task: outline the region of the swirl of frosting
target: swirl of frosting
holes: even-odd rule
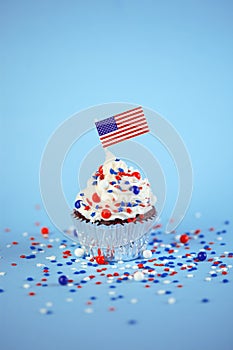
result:
[[[106,153],[106,160],[92,176],[88,181],[86,189],[85,189],[78,193],[75,202],[75,209],[92,222],[103,220],[109,220],[120,219],[122,220],[135,218],[138,214],[143,216],[146,212],[152,209],[156,201],[156,197],[152,193],[148,179],[143,179],[139,171],[127,166],[127,164],[123,161],[114,157],[108,150]]]

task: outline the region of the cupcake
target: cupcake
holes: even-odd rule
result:
[[[106,261],[129,260],[137,258],[147,245],[148,241],[149,232],[154,222],[156,215],[156,211],[155,207],[156,199],[152,192],[148,179],[142,177],[139,171],[127,166],[125,162],[117,158],[107,150],[106,155],[106,161],[98,169],[87,182],[87,187],[78,193],[75,200],[73,215],[75,226],[74,235],[89,256],[103,255]]]

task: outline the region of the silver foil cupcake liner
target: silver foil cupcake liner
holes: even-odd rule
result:
[[[123,224],[125,225],[117,224],[108,226],[104,225],[97,225],[92,223],[79,220],[74,218],[75,229],[70,232],[68,236],[80,244],[84,248],[87,255],[93,256],[97,256],[101,250],[101,255],[104,255],[106,261],[117,261],[121,260],[126,261],[132,260],[138,258],[141,254],[143,250],[145,250],[149,240],[149,234],[155,220],[155,218],[149,219],[147,221]]]

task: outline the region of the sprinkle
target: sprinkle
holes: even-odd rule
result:
[[[168,304],[172,304],[176,303],[176,299],[174,297],[170,297],[169,299],[168,297]]]
[[[46,227],[42,227],[41,230],[41,234],[46,235],[50,234],[49,233],[49,229]]]
[[[74,251],[74,255],[78,257],[83,257],[85,252],[83,248],[76,248]]]
[[[202,303],[208,303],[209,301],[209,299],[208,298],[204,298],[200,301],[202,301]]]
[[[94,312],[93,308],[87,308],[83,310],[85,311],[84,312],[88,314],[93,313]]]
[[[147,259],[150,259],[152,257],[152,253],[151,250],[144,250],[143,253],[143,257]]]
[[[142,281],[144,278],[145,277],[143,272],[140,271],[136,271],[133,276],[134,280],[137,281]]]
[[[128,323],[129,325],[133,325],[137,324],[137,321],[132,319],[133,320],[129,320]]]
[[[117,174],[116,170],[115,172],[114,169],[110,168],[110,174],[114,175],[118,175]]]

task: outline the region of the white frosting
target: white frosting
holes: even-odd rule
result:
[[[87,183],[87,188],[78,193],[75,202],[75,208],[86,218],[93,222],[100,220],[107,220],[135,218],[137,214],[143,215],[147,212],[152,209],[156,201],[156,197],[152,193],[148,179],[142,179],[138,171],[128,167],[124,161],[118,159],[108,151],[106,153],[106,160],[96,173],[94,173]],[[104,217],[102,211],[107,209],[111,216],[108,218]],[[136,176],[132,175],[134,172]]]

